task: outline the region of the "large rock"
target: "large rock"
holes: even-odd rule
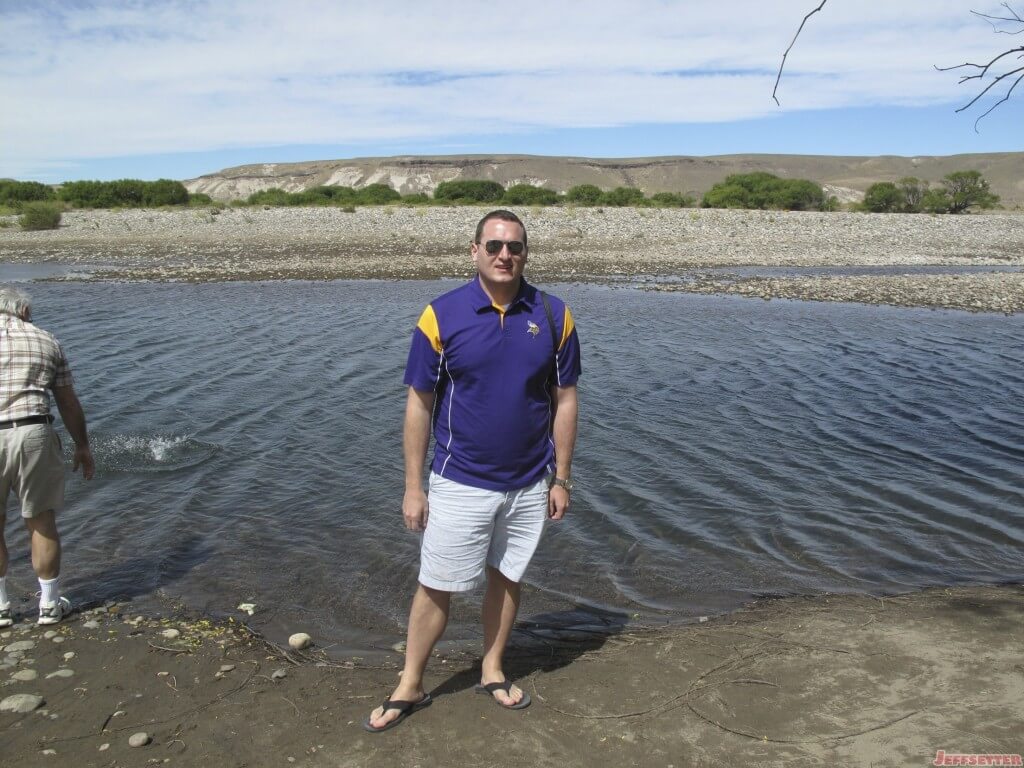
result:
[[[0,700],[0,712],[9,712],[22,714],[31,712],[43,705],[44,701],[43,697],[35,694],[16,694]]]

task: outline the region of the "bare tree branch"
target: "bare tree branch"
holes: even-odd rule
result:
[[[1014,31],[1000,29],[996,22],[1004,22],[1024,24],[1024,19],[1010,6],[1008,2],[1003,2],[1002,6],[1006,8],[1011,18],[992,15],[972,10],[971,13],[988,21],[992,25],[994,33],[1001,34],[1015,35],[1024,32],[1024,28]]]
[[[777,90],[788,55],[793,46],[801,33],[804,26],[810,17],[822,10],[828,0],[822,0],[818,7],[811,11],[804,17],[791,42],[784,53],[782,58],[773,90],[772,97],[776,104],[781,105],[776,95]]]
[[[1018,61],[1024,58],[1024,46],[1003,50],[985,63],[966,62],[959,65],[948,67],[936,67],[937,71],[947,72],[966,68],[974,73],[960,76],[959,84],[975,81],[982,85],[990,75],[993,79],[963,106],[955,110],[958,114],[974,106],[997,87],[1010,83],[998,99],[976,119],[974,126],[976,133],[981,120],[1010,98],[1016,88],[1024,78],[1024,66],[1015,66],[1002,61],[1010,56]],[[996,33],[1020,35],[1024,30],[1024,18],[1011,7],[1007,1],[1002,4],[1009,12],[1009,17],[999,16],[972,11],[972,14],[989,21]],[[1012,24],[1021,28],[1014,30],[1000,29],[997,22]]]
[[[984,86],[975,96],[954,112],[963,112],[975,106],[986,96],[998,94],[1001,87],[1007,88],[997,100],[976,119],[974,128],[977,133],[980,121],[1009,99],[1024,79],[1024,66],[1016,66],[1003,60],[1013,56],[1019,61],[1024,60],[1024,46],[1007,49],[995,55],[986,63],[967,62],[951,67],[934,67],[938,71],[947,72],[966,68],[973,73],[960,76],[959,84],[977,81],[979,87]],[[1016,35],[1024,34],[1024,16],[1012,7],[1009,0],[1000,3],[1006,11],[1006,16],[971,10],[971,14],[987,21],[997,34]],[[772,94],[776,104],[780,104],[776,94],[787,58],[810,17],[822,10],[828,0],[824,0],[804,17],[789,46],[783,54]],[[992,82],[986,82],[990,76]]]

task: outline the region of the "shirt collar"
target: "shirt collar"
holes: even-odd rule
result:
[[[525,279],[521,279],[520,288],[516,296],[509,305],[509,309],[520,303],[524,304],[528,307],[533,307],[538,300],[538,292],[536,288],[528,284]],[[492,301],[480,283],[479,276],[474,276],[471,282],[473,295],[473,309],[478,313],[493,306]]]

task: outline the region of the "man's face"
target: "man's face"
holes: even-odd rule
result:
[[[505,221],[498,219],[491,219],[485,223],[479,243],[472,243],[471,254],[481,279],[487,284],[500,285],[517,283],[523,273],[528,254],[526,248],[517,256],[512,254],[506,245],[497,253],[492,255],[486,250],[487,241],[515,242],[524,243],[524,230],[518,223]]]

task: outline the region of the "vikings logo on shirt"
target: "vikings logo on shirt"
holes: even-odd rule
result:
[[[527,333],[534,337],[534,338],[540,333],[540,329],[538,325],[531,321],[527,321]]]

